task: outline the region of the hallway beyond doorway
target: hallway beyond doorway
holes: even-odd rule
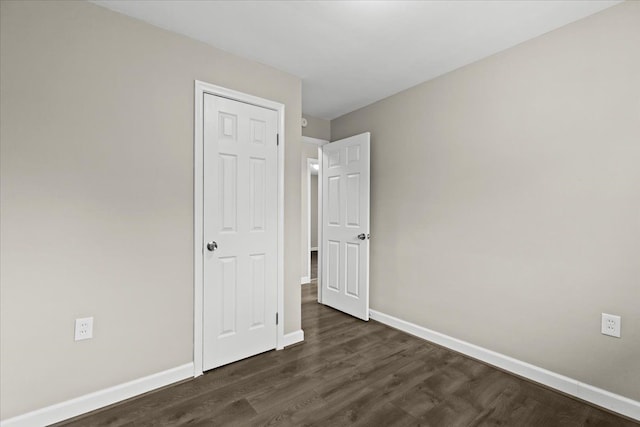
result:
[[[310,259],[311,257],[310,265],[310,279],[311,283],[317,283],[318,273],[318,252],[319,251],[315,250],[310,252]]]

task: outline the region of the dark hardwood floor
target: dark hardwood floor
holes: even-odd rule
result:
[[[366,323],[316,303],[316,285],[302,285],[303,297],[302,322],[306,341],[281,351],[272,351],[211,371],[200,377],[167,387],[60,424],[67,426],[177,426],[181,425],[214,426],[222,425],[245,426],[277,425],[282,426],[333,426],[350,425],[373,426],[611,426],[619,427],[640,425],[491,367],[459,354],[372,321]]]

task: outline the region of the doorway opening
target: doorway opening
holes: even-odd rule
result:
[[[301,258],[302,262],[301,269],[301,284],[317,283],[318,277],[318,265],[321,248],[319,242],[319,179],[319,166],[318,153],[321,146],[329,141],[303,136],[302,143],[301,158],[302,162],[301,167],[302,172],[301,181],[301,227]]]
[[[307,168],[307,223],[307,249],[306,259],[308,264],[309,282],[313,283],[317,283],[318,259],[319,244],[318,243],[318,176],[319,164],[318,160],[309,158]]]

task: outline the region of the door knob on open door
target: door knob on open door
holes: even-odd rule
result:
[[[357,238],[361,240],[366,240],[367,236],[366,234],[362,233],[358,235]]]
[[[208,242],[206,246],[208,250],[212,252],[216,250],[218,247],[217,242],[213,241],[209,242]]]

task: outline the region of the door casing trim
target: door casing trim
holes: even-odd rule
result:
[[[194,85],[194,215],[193,221],[194,239],[194,343],[193,350],[194,378],[203,374],[203,306],[204,276],[203,272],[204,246],[203,226],[204,220],[203,209],[204,187],[204,131],[203,103],[205,93],[254,105],[276,111],[278,115],[277,125],[279,138],[279,143],[277,148],[278,194],[277,271],[277,308],[279,315],[279,321],[277,326],[276,345],[277,350],[284,348],[284,255],[284,166],[285,134],[285,105],[280,103],[201,81],[195,80]]]
[[[309,283],[311,279],[311,268],[310,255],[312,250],[318,251],[319,247],[319,242],[316,242],[317,245],[314,249],[311,245],[311,196],[310,192],[311,186],[312,164],[319,164],[318,159],[316,158],[305,158],[303,164],[306,178],[306,200],[304,200],[306,207],[306,235],[307,243],[304,254],[306,260],[302,278],[301,279],[301,285]]]

